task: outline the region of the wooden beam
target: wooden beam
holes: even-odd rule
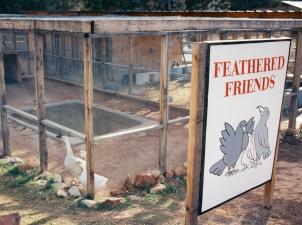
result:
[[[276,146],[274,161],[272,171],[272,179],[264,185],[264,196],[263,203],[265,208],[269,209],[272,207],[274,191],[276,178],[276,166],[278,158],[279,146],[279,141],[280,135],[278,132],[278,136]],[[279,130],[280,128],[280,123],[279,125]]]
[[[198,211],[199,197],[200,179],[201,159],[203,131],[203,119],[205,91],[206,55],[207,45],[204,43],[194,43],[192,51],[192,78],[190,113],[189,132],[188,155],[187,178],[187,192],[186,196],[185,219],[185,225],[198,225]]]
[[[130,36],[128,37],[129,45],[129,63],[128,67],[129,66],[128,70],[129,80],[128,78],[129,87],[128,94],[131,95],[133,90],[133,75],[134,75],[133,71],[134,55],[134,48],[133,41],[134,37]]]
[[[294,70],[294,75],[292,85],[292,93],[290,103],[289,123],[288,128],[288,132],[291,132],[296,129],[296,121],[298,106],[298,97],[300,85],[300,76],[302,73],[302,31],[298,32],[296,46],[296,52]]]
[[[44,81],[44,72],[43,49],[43,35],[40,33],[35,33],[35,77],[36,91],[37,113],[38,120],[39,136],[39,140],[40,162],[40,172],[45,172],[48,168],[48,155],[46,139],[46,129],[45,125],[40,122],[44,119],[45,119],[45,114],[46,116],[44,102],[45,104]]]
[[[9,135],[9,129],[8,125],[7,112],[5,108],[4,109],[4,105],[6,105],[6,94],[5,75],[3,57],[3,52],[4,48],[3,41],[3,34],[1,31],[0,36],[0,107],[1,127],[2,131],[3,151],[3,155],[6,156],[10,156],[11,154],[10,150]]]
[[[101,65],[101,73],[102,87],[104,88],[107,82],[107,70],[105,62],[106,64],[106,38],[102,37],[104,38],[101,38],[101,50],[100,48],[101,54],[101,60],[103,63]]]
[[[169,109],[168,102],[168,84],[170,68],[169,67],[169,36],[161,36],[161,47],[160,70],[160,116],[159,120],[160,124],[164,127],[160,130],[159,136],[160,134],[159,147],[159,167],[162,173],[165,173],[167,169],[167,143],[168,121],[168,113]]]
[[[83,51],[84,73],[84,81],[85,103],[85,123],[86,145],[86,151],[87,173],[87,194],[89,198],[94,199],[94,179],[93,146],[94,137],[93,128],[93,84],[92,61],[92,41],[88,34],[84,34],[83,41]]]

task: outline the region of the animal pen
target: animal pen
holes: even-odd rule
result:
[[[175,166],[179,163],[178,156],[186,157],[187,149],[187,128],[185,124],[188,120],[189,111],[192,62],[192,42],[201,42],[206,40],[245,39],[255,38],[286,37],[292,38],[288,76],[283,109],[285,119],[289,113],[289,131],[295,130],[300,82],[302,49],[302,14],[298,12],[285,12],[237,13],[198,13],[164,16],[154,13],[147,16],[137,15],[65,16],[47,15],[0,16],[1,40],[0,68],[1,118],[4,156],[10,155],[14,148],[25,148],[18,155],[27,155],[26,150],[35,148],[39,155],[40,171],[48,170],[48,154],[54,151],[53,159],[60,156],[63,150],[58,150],[57,140],[63,135],[70,136],[74,147],[86,151],[88,194],[94,196],[94,174],[96,166],[101,174],[105,168],[116,171],[117,176],[124,171],[130,173],[122,166],[126,164],[132,166],[132,171],[150,168],[150,158],[143,155],[153,155],[151,161],[158,161],[157,166],[164,173],[169,167],[169,154]],[[25,127],[38,132],[38,138],[30,139],[32,134]],[[113,152],[117,152],[111,159],[106,158]],[[137,160],[142,160],[143,167],[138,166]],[[133,162],[128,161],[131,154]],[[104,161],[99,162],[98,157]]]

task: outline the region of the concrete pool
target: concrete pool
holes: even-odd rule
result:
[[[95,137],[120,131],[124,131],[133,128],[138,128],[150,125],[153,125],[157,122],[143,118],[138,116],[123,112],[111,109],[100,105],[94,104],[93,109],[94,131],[94,135]],[[83,101],[79,100],[68,100],[64,101],[45,105],[46,113],[46,119],[47,119],[63,126],[74,130],[83,134],[84,136],[85,128],[85,106]],[[34,122],[20,116],[16,114],[12,113],[9,117],[15,118],[31,125],[35,124]],[[36,115],[36,110],[33,108],[26,108],[22,110],[31,114]],[[59,132],[52,128],[47,127],[47,130],[52,133],[56,134]]]

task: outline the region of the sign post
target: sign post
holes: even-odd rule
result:
[[[194,43],[193,48],[192,88],[191,97],[189,133],[186,210],[186,225],[197,224],[198,214],[202,214],[248,191],[265,184],[265,205],[268,206],[271,201],[274,183],[275,163],[277,159],[278,135],[283,95],[289,55],[290,43],[290,38],[275,39],[222,41]]]

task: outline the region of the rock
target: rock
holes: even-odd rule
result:
[[[156,184],[156,180],[155,179],[152,175],[151,173],[147,172],[148,173],[143,173],[136,175],[134,180],[133,185],[138,188],[141,188],[147,186],[154,186]]]
[[[19,171],[22,173],[26,173],[28,170],[32,170],[33,169],[32,166],[29,165],[24,163],[20,163],[18,166]]]
[[[36,182],[38,186],[43,188],[44,187],[48,184],[48,181],[46,180],[39,180]]]
[[[174,172],[171,170],[167,170],[165,174],[165,177],[168,178],[172,178],[174,176]]]
[[[81,184],[78,186],[80,192],[82,196],[86,195],[87,191],[85,187]]]
[[[164,183],[165,179],[166,178],[162,175],[160,175],[157,179],[157,183]]]
[[[77,186],[73,186],[69,188],[68,192],[70,196],[75,197],[81,197],[81,194],[78,187]]]
[[[68,186],[68,185],[64,183],[53,183],[51,186],[52,190],[56,192],[59,190],[63,190],[69,187]]]
[[[52,180],[53,176],[53,174],[49,172],[46,171],[44,172],[37,177],[38,180]]]
[[[56,183],[62,183],[63,181],[63,179],[61,175],[56,173],[54,174],[53,175],[53,181]]]
[[[118,189],[110,191],[110,195],[114,197],[120,197],[125,195],[125,193],[126,195],[128,191],[122,188],[123,189]]]
[[[152,177],[157,178],[161,175],[161,171],[157,169],[153,169],[155,170],[150,170],[150,173],[154,176]]]
[[[58,190],[56,193],[57,196],[59,197],[66,198],[67,197],[67,193],[63,190]]]
[[[166,188],[167,187],[163,184],[158,184],[156,185],[150,189],[150,193],[156,193],[163,192]]]
[[[176,168],[175,171],[175,176],[180,177],[187,175],[186,174],[186,170],[182,167],[180,166]]]
[[[96,204],[97,203],[93,200],[86,199],[82,200],[82,204],[89,208],[93,208]]]
[[[186,170],[187,168],[187,163],[186,161],[183,165]]]
[[[106,208],[113,208],[123,203],[124,201],[124,199],[122,198],[112,197],[108,197],[110,198],[107,198],[99,203],[101,205]]]
[[[141,201],[142,199],[142,197],[135,195],[129,195],[127,198],[131,201],[135,201],[133,202],[137,201]]]
[[[6,163],[13,164],[20,164],[25,162],[21,159],[17,157],[14,157],[6,156],[4,159]]]
[[[21,218],[19,214],[20,213],[14,213],[12,214],[0,216],[0,225],[19,225],[21,220]]]
[[[131,190],[133,185],[132,186],[132,182],[130,176],[127,176],[123,184],[123,187],[127,190]]]

